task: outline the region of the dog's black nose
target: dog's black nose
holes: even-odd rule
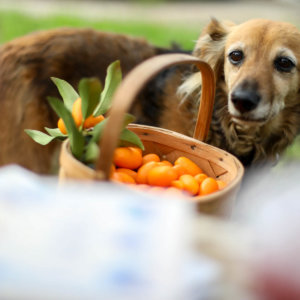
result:
[[[231,98],[231,100],[237,110],[241,113],[245,113],[250,111],[256,108],[261,98],[257,91],[248,89],[237,89],[232,93]]]

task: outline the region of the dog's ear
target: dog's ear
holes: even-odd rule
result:
[[[193,54],[199,58],[205,61],[211,66],[214,71],[217,82],[223,75],[224,53],[226,38],[231,29],[235,24],[228,21],[220,22],[216,19],[212,19],[210,23],[205,27],[196,44]],[[200,88],[202,83],[201,76],[201,72],[196,72],[191,75],[187,77],[183,83],[178,89],[178,93],[181,98],[185,99]]]
[[[213,18],[209,24],[204,28],[202,33],[196,44],[196,46],[193,52],[194,55],[207,62],[214,70],[216,75],[220,73],[220,68],[224,62],[224,51],[226,39],[227,35],[235,24],[229,21],[225,21],[221,22]]]

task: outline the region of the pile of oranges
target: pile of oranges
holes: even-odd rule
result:
[[[143,155],[141,149],[136,147],[118,147],[114,153],[114,159],[111,174],[111,179],[114,181],[130,184],[134,184],[165,188],[175,188],[185,192],[190,195],[197,196],[207,195],[217,191],[225,187],[227,185],[223,181],[210,177],[203,173],[200,167],[187,157],[181,156],[173,164],[166,160],[161,160],[157,154],[151,153]]]
[[[196,196],[207,195],[217,191],[225,187],[226,183],[220,180],[210,177],[203,172],[200,167],[187,157],[181,156],[173,164],[166,160],[162,160],[156,153],[143,154],[141,149],[137,147],[118,147],[115,151],[111,174],[111,180],[123,183],[132,184],[136,184],[141,187],[151,187],[170,188],[182,191],[189,195]],[[82,126],[83,129],[91,128],[105,119],[103,115],[95,117],[92,115],[83,121],[81,106],[81,97],[74,102],[72,109],[72,116],[77,127]],[[67,130],[61,117],[58,121],[58,127],[63,134],[67,134]]]

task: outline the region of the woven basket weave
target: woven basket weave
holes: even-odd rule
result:
[[[60,159],[60,180],[71,179],[96,180],[109,180],[110,167],[121,130],[124,114],[129,110],[132,103],[144,85],[160,71],[167,67],[180,64],[195,64],[202,73],[202,90],[198,115],[193,138],[165,129],[142,125],[132,124],[127,127],[137,134],[141,139],[145,147],[144,153],[156,153],[161,157],[173,162],[180,156],[185,156],[193,160],[208,175],[224,181],[228,184],[224,189],[209,195],[190,198],[197,203],[199,211],[216,215],[227,215],[231,210],[245,170],[239,160],[225,151],[202,142],[207,136],[213,109],[213,103],[215,92],[215,85],[213,72],[208,64],[192,56],[183,54],[167,54],[154,57],[140,64],[127,75],[115,93],[112,106],[107,124],[100,142],[101,153],[94,170],[86,166],[74,158],[70,152],[68,139],[62,144]]]

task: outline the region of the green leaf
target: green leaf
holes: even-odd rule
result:
[[[84,148],[84,137],[82,133],[78,130],[72,117],[71,113],[60,100],[56,99],[57,98],[48,97],[48,100],[51,106],[58,116],[62,118],[66,127],[70,141],[71,150],[73,155],[78,159],[80,159],[82,155]]]
[[[57,138],[67,138],[68,136],[62,133],[59,129],[60,128],[49,128],[45,127],[45,129],[50,135],[51,136]]]
[[[127,141],[138,146],[144,150],[144,147],[141,141],[137,135],[125,128],[128,124],[132,122],[135,118],[134,116],[130,114],[126,114],[124,118],[123,127],[122,134],[121,132],[120,140]],[[106,118],[100,123],[95,126],[92,132],[92,137],[90,141],[91,142],[99,143],[99,141],[102,137],[103,131],[109,118]]]
[[[98,143],[101,138],[103,131],[109,118],[106,118],[100,123],[95,126],[92,132],[92,137],[91,141]],[[125,114],[123,125],[123,127],[124,129],[127,125],[135,120],[135,118],[133,115],[126,113],[128,114]]]
[[[99,156],[99,148],[97,143],[92,141],[87,145],[86,149],[85,158],[85,163],[88,163],[95,162]]]
[[[95,108],[99,103],[102,89],[102,85],[98,78],[85,78],[80,80],[79,85],[78,87],[80,96],[82,100],[82,112],[83,118],[84,120],[93,113],[93,112]]]
[[[96,160],[96,159],[99,155],[99,150],[100,152],[98,145],[101,138],[108,119],[106,119],[99,123],[97,124],[91,132],[92,136],[87,146],[86,147],[86,156],[85,158],[86,162],[92,162]],[[95,144],[97,148],[97,150],[95,150]],[[98,151],[97,153],[95,152]]]
[[[110,107],[113,95],[115,91],[119,85],[122,79],[122,74],[120,64],[120,60],[119,62],[118,60],[109,65],[109,66],[107,70],[107,75],[105,80],[105,84],[103,92],[101,93],[101,97],[99,105],[96,108],[94,112],[94,116],[97,116],[106,113]]]
[[[25,129],[25,132],[36,142],[42,145],[46,145],[52,141],[56,138],[52,136],[50,136],[40,131],[36,130]]]
[[[55,77],[51,77],[52,80],[57,87],[61,96],[62,96],[65,105],[69,111],[72,111],[72,107],[75,100],[79,98],[79,96],[77,92],[75,90],[69,83],[64,80]]]
[[[124,128],[121,133],[120,137],[120,141],[125,142],[136,145],[137,146],[143,150],[144,150],[144,146],[142,142],[138,136],[133,132],[126,128]]]
[[[109,118],[105,119],[101,122],[97,124],[94,128],[92,132],[92,137],[90,142],[94,142],[98,143],[102,135],[104,129],[106,125],[108,119]]]
[[[126,113],[124,118],[123,125],[124,128],[131,123],[135,121],[136,118],[132,114]]]

